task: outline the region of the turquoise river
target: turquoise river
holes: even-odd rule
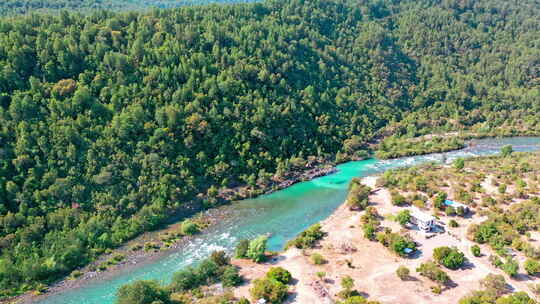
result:
[[[468,147],[462,150],[439,154],[434,154],[383,161],[372,159],[345,163],[338,166],[338,172],[309,181],[296,184],[286,189],[252,199],[243,200],[220,208],[219,212],[225,215],[223,219],[185,245],[171,251],[167,255],[133,267],[126,267],[105,278],[94,279],[84,283],[81,287],[69,289],[38,299],[37,304],[114,304],[116,290],[122,285],[138,279],[157,279],[165,283],[169,281],[175,271],[191,265],[208,256],[211,251],[219,249],[231,250],[239,239],[254,237],[261,234],[270,233],[269,250],[280,250],[288,240],[311,225],[328,217],[346,198],[348,182],[355,177],[362,177],[383,172],[389,169],[432,161],[450,160],[460,157],[480,155],[489,155],[497,153],[503,145],[512,144],[515,151],[531,151],[540,149],[540,138],[515,138],[476,140]]]

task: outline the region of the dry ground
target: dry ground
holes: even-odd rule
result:
[[[385,303],[408,304],[457,303],[459,299],[475,289],[480,289],[479,280],[490,273],[504,274],[487,261],[491,250],[486,246],[482,247],[483,257],[476,258],[470,252],[470,247],[474,244],[465,238],[466,228],[472,222],[478,223],[485,219],[477,215],[467,219],[459,219],[460,228],[445,228],[449,231],[428,239],[421,233],[411,228],[410,235],[420,244],[418,256],[408,259],[398,257],[379,243],[370,241],[364,238],[360,222],[361,212],[351,211],[343,204],[333,215],[321,223],[323,228],[328,234],[320,243],[318,248],[303,251],[295,248],[290,249],[264,264],[257,264],[243,260],[237,260],[232,262],[241,267],[241,273],[247,280],[246,284],[235,290],[235,295],[249,298],[250,281],[263,276],[271,266],[280,266],[290,271],[295,281],[291,288],[291,294],[287,303],[314,304],[334,303],[337,299],[336,294],[341,290],[340,279],[347,274],[355,280],[355,288],[367,298]],[[429,288],[435,284],[415,272],[416,267],[431,258],[433,249],[441,246],[456,246],[465,254],[469,261],[466,267],[457,271],[446,270],[454,284],[439,295],[433,294]],[[381,189],[369,198],[381,215],[394,214],[403,209],[391,204],[390,195],[387,189]],[[527,284],[533,282],[538,283],[540,280],[522,276],[517,280],[506,279],[516,291],[528,291]],[[406,265],[411,271],[411,280],[403,281],[396,276],[395,271],[401,265]],[[328,262],[319,266],[311,264],[309,255],[315,252],[321,253]],[[384,219],[381,226],[391,227],[394,232],[402,228],[396,223]],[[351,245],[357,249],[354,253],[341,250],[343,244]],[[369,177],[362,181],[374,188],[375,178]],[[316,272],[326,272],[326,278],[323,282],[317,278]],[[352,263],[352,268],[347,265],[347,260]],[[448,218],[442,218],[442,222],[447,222]]]

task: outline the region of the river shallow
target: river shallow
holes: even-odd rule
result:
[[[168,284],[173,273],[206,257],[214,250],[232,250],[237,241],[244,238],[251,238],[261,234],[271,233],[268,244],[270,250],[281,250],[286,242],[311,225],[328,217],[346,199],[348,182],[355,177],[363,177],[383,172],[389,169],[432,161],[450,160],[460,157],[497,154],[503,145],[512,144],[515,151],[532,151],[540,149],[540,138],[536,137],[522,138],[490,139],[474,140],[474,144],[462,150],[444,153],[387,160],[369,160],[350,162],[337,166],[339,172],[309,181],[296,184],[288,188],[252,199],[243,200],[230,205],[220,207],[217,211],[226,215],[223,219],[202,234],[197,236],[191,241],[166,255],[135,267],[129,267],[119,270],[109,277],[88,281],[81,287],[65,290],[38,300],[34,303],[47,304],[114,304],[116,290],[121,286],[134,280],[147,279],[156,279]]]

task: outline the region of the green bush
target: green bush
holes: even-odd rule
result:
[[[471,253],[476,257],[480,257],[482,255],[480,247],[477,245],[473,245],[471,248]]]
[[[512,277],[514,277],[518,274],[519,270],[519,264],[516,260],[512,259],[508,259],[507,262],[502,265],[501,268],[505,273]]]
[[[540,263],[536,260],[529,258],[524,263],[524,268],[529,275],[538,275],[540,272]]]
[[[452,218],[449,222],[449,226],[453,228],[459,227],[459,225],[457,221],[453,219]]]
[[[179,271],[173,274],[172,281],[170,285],[172,291],[177,292],[183,292],[188,291],[199,286],[200,286],[201,282],[198,275],[196,270],[193,268],[188,268]]]
[[[286,248],[293,246],[299,249],[313,248],[316,242],[324,237],[325,233],[321,229],[321,225],[317,223],[313,225],[304,231],[299,234],[296,238],[292,240],[287,243]]]
[[[416,270],[419,274],[428,278],[435,282],[445,285],[449,283],[451,281],[449,276],[438,266],[435,263],[431,262],[425,262],[427,263],[422,263]]]
[[[326,263],[326,261],[322,255],[318,253],[313,253],[310,258],[311,258],[311,262],[316,265],[321,265],[325,263]]]
[[[250,304],[249,300],[245,298],[241,298],[236,304]]]
[[[436,209],[442,210],[444,209],[446,205],[444,204],[446,199],[447,199],[447,195],[445,192],[441,192],[439,193],[438,193],[434,200],[434,205]]]
[[[405,197],[398,192],[396,191],[392,191],[391,194],[391,200],[393,205],[397,206],[401,206],[406,204],[407,202]]]
[[[247,253],[249,246],[249,240],[243,239],[238,242],[236,247],[235,250],[235,257],[238,258],[247,258]]]
[[[444,265],[446,268],[455,270],[459,268],[463,265],[465,261],[465,257],[463,253],[459,251],[456,247],[450,247],[445,246],[439,247],[434,249],[433,256],[434,260],[438,263]]]
[[[211,253],[210,260],[212,260],[216,265],[220,266],[224,266],[229,264],[230,263],[230,259],[227,255],[226,252],[221,250],[222,251],[214,251]]]
[[[265,258],[266,245],[268,238],[267,236],[262,235],[249,242],[249,245],[246,254],[247,257],[257,263],[262,262]]]
[[[357,295],[349,297],[348,298],[338,304],[368,304],[367,300],[364,297]],[[369,302],[370,304],[375,302]]]
[[[222,281],[223,286],[228,287],[233,287],[239,285],[243,281],[241,276],[239,275],[239,271],[235,266],[229,265],[223,267],[221,276],[220,277],[221,283]]]
[[[186,235],[193,235],[199,232],[200,230],[197,224],[192,221],[188,219],[182,222],[180,230],[181,234]]]
[[[289,284],[292,279],[292,276],[289,271],[281,267],[273,267],[266,273],[266,278],[273,280],[275,280],[284,284]]]
[[[465,162],[463,158],[460,158],[456,159],[453,163],[454,168],[458,169],[459,170],[463,169],[464,167]]]
[[[396,271],[397,276],[402,280],[405,280],[409,278],[410,274],[410,270],[406,267],[402,265],[398,267]]]
[[[278,304],[283,302],[287,296],[288,290],[288,286],[279,281],[266,278],[262,279],[254,279],[253,286],[250,290],[251,296],[254,302],[262,298],[269,302],[273,304]]]
[[[143,304],[164,303],[168,303],[169,299],[169,294],[161,287],[157,281],[134,281],[136,282],[124,285],[118,289],[117,294],[116,304]]]
[[[502,295],[510,291],[510,289],[503,275],[489,274],[484,278],[480,280],[480,284],[484,289],[490,293],[495,295],[498,296]]]
[[[410,211],[408,210],[403,210],[399,212],[396,217],[396,221],[404,228],[411,219]]]
[[[376,235],[375,233],[377,228],[376,227],[372,222],[371,222],[364,224],[362,227],[364,233],[364,237],[367,239],[372,241],[375,240]]]

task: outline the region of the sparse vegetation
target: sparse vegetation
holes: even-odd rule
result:
[[[434,263],[430,261],[427,262],[423,263],[415,270],[419,273],[419,274],[428,278],[433,281],[443,285],[448,284],[451,280],[449,276],[440,267]]]

